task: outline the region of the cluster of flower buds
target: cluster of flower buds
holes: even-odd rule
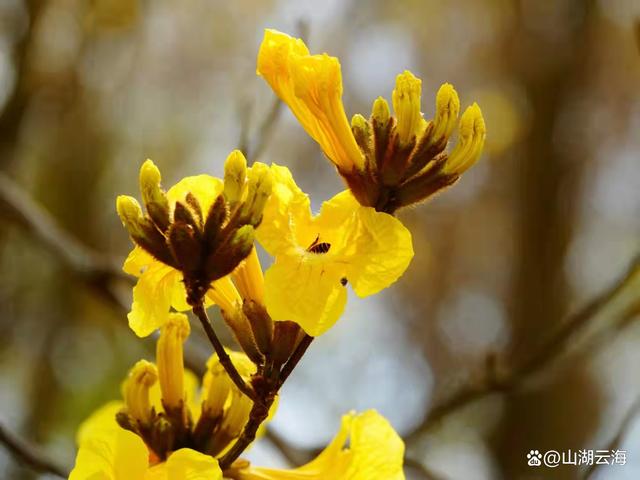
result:
[[[252,250],[254,239],[254,230],[260,223],[264,207],[271,192],[273,182],[269,168],[263,164],[255,164],[248,173],[245,160],[244,168],[234,168],[235,176],[225,183],[223,191],[204,212],[195,192],[187,192],[183,197],[172,204],[160,184],[160,170],[148,159],[140,170],[140,185],[146,215],[133,197],[119,196],[117,202],[118,213],[134,242],[161,262],[182,272],[188,296],[187,301],[192,306],[200,303],[212,282],[231,273]]]
[[[170,452],[186,447],[217,457],[242,434],[243,426],[247,423],[253,402],[240,392],[231,380],[215,355],[208,361],[200,402],[196,401],[195,385],[187,386],[189,382],[185,374],[183,358],[183,345],[190,331],[187,317],[183,314],[172,314],[168,322],[163,326],[157,344],[156,365],[143,359],[136,363],[123,385],[124,406],[116,416],[119,425],[139,435],[158,460],[164,460]],[[245,355],[237,352],[230,352],[234,364],[241,375],[247,380],[255,373],[256,367]],[[157,389],[159,383],[159,396]]]
[[[352,132],[364,158],[364,165],[360,168],[339,171],[360,203],[390,213],[401,207],[419,202],[457,181],[460,176],[477,161],[482,151],[486,132],[485,125],[480,109],[475,103],[464,111],[459,124],[458,143],[450,153],[446,152],[448,141],[455,128],[460,108],[459,96],[450,84],[441,85],[436,97],[436,113],[432,120],[426,121],[421,114],[421,80],[406,71],[398,76],[392,98],[395,116],[391,116],[388,102],[381,97],[374,101],[371,115],[368,120],[360,114],[354,115],[351,122]]]

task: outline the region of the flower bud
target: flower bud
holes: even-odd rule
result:
[[[455,174],[460,175],[473,165],[477,161],[481,154],[483,149],[486,133],[486,126],[480,109],[478,105],[475,103],[466,109],[461,118],[459,128],[459,137],[458,142],[449,157],[443,168],[443,172],[447,174]]]
[[[238,150],[234,150],[229,155],[225,163],[224,172],[224,198],[230,203],[235,203],[242,200],[245,190],[245,186],[247,174],[247,162],[242,152]]]
[[[372,139],[371,141],[372,131],[371,126],[367,120],[361,114],[355,114],[352,118],[351,125],[352,131],[358,145],[367,158],[370,156],[372,145]]]
[[[135,420],[143,424],[147,424],[151,421],[152,411],[149,398],[149,390],[155,384],[158,379],[158,371],[155,365],[145,360],[139,360],[131,370],[123,386],[123,393],[125,405],[130,416]]]
[[[434,127],[432,133],[432,143],[440,143],[447,140],[455,127],[460,108],[460,102],[457,93],[451,84],[445,83],[440,88],[436,97],[436,112],[433,121]]]
[[[144,204],[150,217],[162,232],[166,231],[170,223],[169,203],[165,193],[161,188],[161,175],[159,170],[149,158],[143,164],[140,170],[139,179],[141,193]]]
[[[185,402],[183,345],[190,332],[190,327],[187,315],[175,313],[169,315],[169,319],[162,328],[157,344],[156,358],[163,404],[166,409],[177,409],[182,407]]]
[[[375,122],[380,125],[386,125],[390,118],[390,111],[389,106],[386,100],[382,97],[378,97],[373,104],[371,116],[372,122]]]
[[[229,437],[234,438],[238,437],[241,433],[249,418],[249,416],[253,403],[248,397],[238,392],[233,392],[231,396],[231,401],[220,428],[227,433]]]
[[[223,366],[220,363],[215,355],[208,363],[208,369],[203,381],[203,397],[202,406],[203,410],[209,417],[214,418],[222,415],[227,399],[232,388],[232,382]]]
[[[143,218],[142,210],[139,204],[135,198],[125,195],[118,195],[116,202],[116,206],[117,212],[123,224],[129,232],[131,236],[143,235],[140,225],[140,223]]]
[[[424,129],[425,123],[420,110],[421,94],[421,80],[416,77],[408,70],[396,77],[396,86],[392,94],[392,98],[394,110],[397,120],[397,130],[399,141],[401,146],[405,146],[412,142],[415,138],[421,134]]]
[[[248,176],[248,192],[243,211],[245,217],[248,223],[254,226],[258,226],[262,218],[262,214],[267,201],[272,192],[273,184],[273,179],[271,171],[269,167],[262,163],[255,163],[250,170]]]

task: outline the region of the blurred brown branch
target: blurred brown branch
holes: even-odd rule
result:
[[[126,308],[114,285],[115,282],[125,282],[131,286],[133,280],[122,272],[116,262],[90,249],[81,243],[67,232],[19,186],[14,181],[4,174],[0,172],[0,215],[22,227],[44,246],[85,283],[111,302]]]
[[[0,423],[0,441],[12,455],[28,466],[38,471],[52,474],[62,478],[68,478],[68,470],[55,462],[35,446],[20,438],[13,433],[6,429],[6,427]]]
[[[630,314],[635,313],[640,306],[640,295],[635,293],[640,285],[640,256],[637,256],[631,263],[626,272],[607,289],[589,302],[580,310],[569,318],[528,360],[508,371],[502,373],[490,371],[483,382],[464,387],[432,409],[421,423],[405,438],[409,442],[416,439],[442,419],[477,400],[496,393],[510,393],[516,391],[543,370],[570,350],[583,342],[586,335],[593,335],[621,321],[627,321]]]
[[[130,308],[123,293],[133,286],[133,278],[125,274],[115,261],[85,246],[61,227],[50,214],[39,205],[19,186],[5,174],[0,173],[0,217],[13,222],[22,228],[58,258],[77,277],[80,282],[88,286],[98,295],[107,301],[123,319]],[[203,374],[205,359],[188,344],[185,350],[185,362],[188,368],[198,374]]]

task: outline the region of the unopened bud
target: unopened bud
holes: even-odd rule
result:
[[[233,333],[238,343],[246,354],[254,363],[258,364],[263,361],[263,357],[259,350],[258,350],[251,326],[248,319],[241,308],[236,308],[229,311],[226,310],[222,310],[222,315],[225,322]]]
[[[439,143],[448,139],[455,127],[460,108],[460,102],[457,93],[451,84],[445,83],[440,88],[436,97],[436,112],[433,120],[434,126],[432,134],[433,139],[432,143]]]
[[[183,345],[190,332],[190,325],[186,315],[178,313],[169,314],[169,319],[162,328],[157,344],[156,358],[163,404],[167,409],[176,409],[182,407],[185,402]]]
[[[226,160],[224,170],[224,198],[230,203],[234,203],[242,200],[245,189],[245,186],[247,174],[247,161],[243,154],[240,150],[235,150],[230,153]]]
[[[161,188],[161,175],[159,170],[153,162],[148,159],[143,164],[140,170],[139,179],[141,193],[144,204],[150,217],[162,232],[166,231],[170,223],[169,203],[165,193]]]
[[[149,390],[155,384],[158,379],[158,371],[155,365],[145,360],[139,360],[131,370],[123,386],[123,393],[125,405],[130,416],[135,420],[143,424],[147,424],[151,420],[152,412],[149,397]]]
[[[444,173],[460,175],[473,165],[479,158],[483,150],[486,133],[486,126],[479,106],[475,103],[466,109],[461,118],[459,128],[459,137],[458,142],[449,157],[443,168]]]
[[[372,146],[372,131],[371,126],[364,116],[356,113],[352,118],[351,125],[352,131],[358,145],[367,158],[369,156]]]
[[[243,394],[235,392],[233,392],[231,396],[231,402],[222,423],[221,429],[225,430],[229,437],[234,438],[238,437],[241,433],[249,418],[253,402]]]
[[[204,226],[204,242],[212,249],[218,237],[223,225],[228,219],[229,212],[223,195],[219,195],[212,204],[208,211]]]
[[[257,162],[251,168],[248,175],[248,191],[243,213],[249,224],[256,226],[261,222],[263,211],[267,201],[271,194],[273,186],[273,177],[270,168],[263,163]]]
[[[208,361],[208,369],[203,381],[203,399],[202,404],[203,412],[206,412],[208,416],[215,418],[222,415],[228,397],[232,387],[232,382],[224,368],[215,355],[215,361]]]
[[[142,233],[140,226],[140,222],[143,217],[142,209],[135,198],[125,195],[118,195],[116,202],[116,206],[117,212],[123,224],[130,234],[132,236],[141,235]]]
[[[254,246],[255,230],[252,225],[244,225],[235,232],[231,240],[231,244],[234,250],[237,250],[237,256],[243,259],[250,254],[251,250]]]
[[[394,110],[397,120],[397,131],[400,145],[404,146],[410,143],[424,130],[425,124],[421,111],[421,80],[416,77],[408,70],[396,77],[396,86],[392,94],[392,99]]]
[[[390,111],[389,106],[386,100],[382,97],[378,97],[373,104],[371,116],[372,121],[380,125],[386,125],[389,120],[390,116]]]
[[[257,346],[264,355],[271,351],[274,331],[274,323],[263,304],[246,298],[243,305],[243,312],[248,319],[252,329]]]

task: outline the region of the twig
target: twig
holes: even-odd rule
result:
[[[425,418],[406,438],[407,443],[413,441],[443,418],[477,400],[492,394],[510,392],[515,391],[563,354],[569,345],[580,333],[584,332],[605,309],[613,304],[633,282],[638,280],[640,273],[640,257],[636,257],[631,263],[626,273],[622,276],[611,286],[566,321],[563,326],[526,361],[509,371],[497,376],[492,375],[486,381],[479,384],[465,386],[430,411]],[[631,295],[629,301],[638,303],[637,296]],[[627,314],[630,306],[625,306],[620,313]]]
[[[640,397],[632,405],[622,420],[616,433],[607,445],[606,450],[609,451],[618,450],[628,432],[632,425],[635,418],[640,412]],[[594,463],[587,468],[584,472],[583,479],[588,480],[596,471],[600,465]]]
[[[206,313],[204,306],[201,304],[193,307],[193,312],[199,319],[222,365],[231,379],[241,392],[254,401],[256,396],[254,391],[244,380],[233,364],[232,360],[226,352],[215,331]]]
[[[68,477],[68,471],[63,467],[59,465],[33,445],[20,438],[13,433],[6,429],[6,427],[0,423],[0,442],[18,459],[28,466],[37,471],[49,473],[65,479]]]

